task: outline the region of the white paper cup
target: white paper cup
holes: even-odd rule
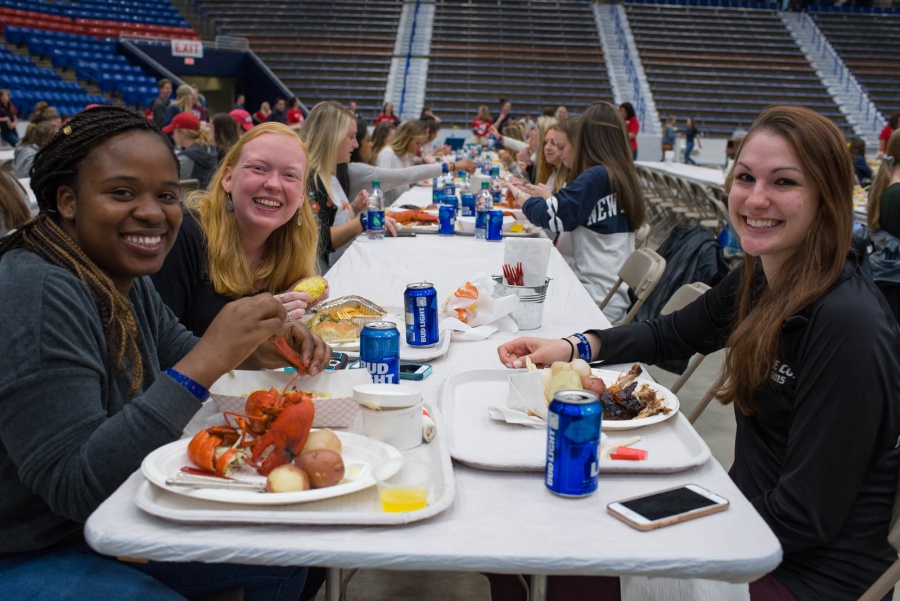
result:
[[[376,411],[361,405],[365,432],[367,436],[384,442],[400,450],[407,450],[419,446],[423,440],[422,413],[424,406],[424,402],[420,400],[415,406],[399,409],[388,409]]]

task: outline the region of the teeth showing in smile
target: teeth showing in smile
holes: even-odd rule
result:
[[[161,236],[125,236],[125,239],[130,242],[139,245],[152,248],[158,246],[161,242]]]
[[[770,228],[776,226],[779,222],[775,220],[757,219],[753,219],[747,218],[746,221],[749,226],[755,228]]]
[[[259,205],[276,208],[281,207],[281,203],[272,200],[260,198],[253,198],[254,202]]]

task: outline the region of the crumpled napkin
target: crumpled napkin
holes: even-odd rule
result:
[[[512,374],[508,378],[509,384],[507,402],[506,406],[492,406],[488,408],[489,414],[493,419],[509,423],[537,428],[545,428],[547,424],[547,405],[544,398],[541,372],[521,372]]]
[[[476,277],[469,280],[455,290],[444,302],[441,308],[442,315],[441,328],[452,329],[452,340],[457,341],[473,341],[484,340],[496,332],[513,333],[518,332],[518,327],[510,316],[520,302],[517,296],[507,296],[493,299],[494,282],[487,274],[479,273]]]

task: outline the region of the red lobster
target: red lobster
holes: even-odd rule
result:
[[[275,388],[253,392],[247,399],[244,414],[229,412],[225,414],[227,420],[232,419],[236,425],[227,424],[204,429],[193,437],[188,448],[188,458],[201,468],[223,475],[243,461],[255,466],[260,475],[266,475],[277,466],[288,463],[300,452],[307,440],[315,414],[315,408],[310,394],[299,391],[287,391],[296,377],[280,392]],[[249,460],[246,449],[250,447]]]

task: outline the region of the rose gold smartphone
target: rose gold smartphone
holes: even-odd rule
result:
[[[729,507],[729,501],[697,485],[689,484],[651,494],[610,503],[607,507],[610,514],[637,529],[646,531],[722,511]]]

